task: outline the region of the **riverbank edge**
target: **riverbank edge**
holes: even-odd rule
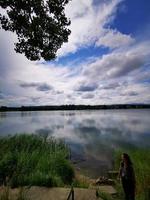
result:
[[[77,110],[100,110],[123,109],[150,109],[150,104],[114,104],[110,105],[54,105],[36,106],[29,106],[13,107],[1,106],[0,108],[0,112],[4,112],[19,111],[60,111]]]
[[[147,186],[149,186],[150,184],[149,182],[150,178],[150,172],[149,165],[150,161],[148,155],[150,155],[150,150],[144,149],[138,149],[134,147],[133,148],[129,150],[127,149],[118,149],[118,150],[114,152],[114,158],[115,162],[114,169],[117,170],[118,170],[119,167],[121,154],[124,152],[126,152],[130,155],[132,160],[135,167],[136,178],[137,182],[137,200],[145,200],[147,197],[149,191],[147,191]],[[90,188],[93,183],[95,184],[96,183],[96,179],[90,179],[90,178],[85,176],[79,172],[75,171],[75,168],[71,162],[72,161],[69,161],[72,166],[75,173],[74,175],[74,179],[72,183],[73,184],[64,185],[64,188],[74,186],[72,187],[86,188]],[[121,184],[117,181],[115,181],[117,191],[121,200],[121,196],[123,196],[123,192],[121,186]],[[28,135],[29,137],[33,135]],[[14,144],[15,148],[17,147]]]

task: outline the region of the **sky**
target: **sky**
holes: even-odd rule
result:
[[[23,54],[19,54],[14,51],[14,44],[17,40],[16,35],[13,33],[0,30],[0,106],[54,105],[71,104],[88,104],[92,105],[101,104],[117,104],[140,103],[150,103],[150,0],[72,0],[67,5],[65,9],[66,16],[71,20],[71,24],[69,28],[71,32],[68,43],[64,43],[57,53],[57,60],[46,62],[42,60],[34,62],[28,60]]]

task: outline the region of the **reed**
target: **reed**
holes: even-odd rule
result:
[[[52,138],[48,138],[46,139],[42,137],[36,135],[22,134],[24,135],[19,135],[4,137],[0,137],[0,184],[8,185],[12,187],[25,186],[25,185],[50,186],[63,186],[72,182],[74,175],[74,171],[72,166],[69,160],[69,150],[67,146],[63,141]]]

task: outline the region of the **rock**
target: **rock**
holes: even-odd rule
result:
[[[100,177],[96,180],[95,184],[96,182],[96,185],[114,185],[115,184],[114,180],[106,178],[107,177]]]

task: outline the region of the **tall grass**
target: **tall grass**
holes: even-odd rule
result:
[[[18,189],[18,193],[13,195],[11,192],[10,188],[9,187],[9,186],[5,187],[4,187],[0,193],[0,200],[28,200],[30,199],[26,197],[26,192],[24,188],[22,187]]]
[[[97,197],[99,197],[104,200],[114,200],[112,196],[109,194],[104,192],[98,191],[97,191],[96,195],[97,193]]]
[[[124,152],[128,153],[130,156],[133,163],[134,168],[136,177],[136,199],[139,200],[149,200],[150,198],[150,151],[149,149],[145,149],[133,148],[131,149],[123,149],[116,151],[115,156],[115,168],[118,169],[119,167],[121,155]]]
[[[70,163],[69,159],[69,149],[61,140],[57,140],[53,138],[46,139],[35,135],[28,135],[24,134],[22,135],[18,135],[0,138],[0,184],[6,184],[12,186],[10,187],[15,187],[27,185],[50,186],[62,186],[65,184],[70,184],[74,176],[74,172],[73,168]]]
[[[7,187],[1,192],[0,193],[0,200],[10,200],[9,195],[9,187]]]

